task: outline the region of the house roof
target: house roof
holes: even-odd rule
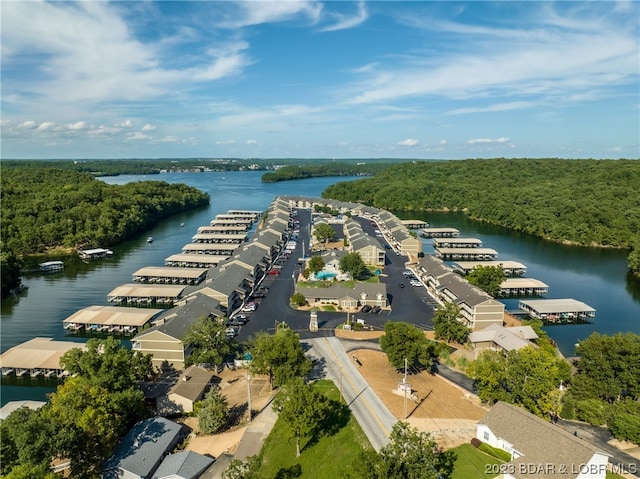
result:
[[[588,463],[595,453],[600,452],[595,447],[561,428],[534,415],[519,407],[503,402],[497,402],[491,409],[478,423],[487,426],[497,437],[502,438],[511,443],[516,450],[523,455],[510,463],[515,466],[512,470],[512,475],[518,479],[531,479],[531,474],[526,473],[526,464],[551,464],[557,466],[541,471],[536,470],[536,479],[565,479],[576,476],[561,474],[561,466],[570,469],[572,464],[579,470],[579,465]],[[520,463],[523,467],[518,467]]]
[[[195,479],[201,475],[215,460],[208,456],[202,455],[192,451],[185,451],[178,453],[168,455],[160,465],[153,476],[154,479]]]
[[[537,338],[538,337],[534,330],[529,326],[509,327],[507,328],[497,324],[492,324],[481,330],[469,333],[469,341],[473,343],[492,341],[506,351],[517,350],[532,344],[528,340]]]
[[[203,368],[192,366],[185,371],[170,392],[170,394],[174,394],[193,401],[198,400],[209,386],[214,375],[213,373]]]
[[[320,288],[308,287],[297,287],[296,291],[302,294],[307,298],[330,298],[339,299],[350,298],[359,299],[362,293],[366,293],[368,299],[375,298],[379,292],[386,301],[386,285],[383,283],[356,283],[355,288],[348,288],[343,286],[333,285],[329,287]]]
[[[123,470],[144,478],[149,477],[157,466],[160,459],[175,443],[179,436],[186,432],[186,427],[162,417],[154,417],[139,422],[130,429],[117,445],[113,454],[104,464],[102,478],[109,479],[121,477],[119,470]]]

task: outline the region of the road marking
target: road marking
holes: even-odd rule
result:
[[[388,438],[391,432],[387,428],[382,422],[379,417],[372,409],[367,400],[362,396],[363,391],[355,395],[354,401],[360,397],[362,401],[365,406],[376,420]],[[331,345],[326,337],[323,337],[324,341],[326,342],[330,352],[334,358],[336,363],[339,366],[340,363]],[[351,385],[354,392],[358,392],[358,389],[352,380],[350,375],[343,375],[343,377],[346,376],[346,378]]]

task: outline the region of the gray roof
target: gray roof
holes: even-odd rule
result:
[[[437,278],[441,286],[438,289],[446,288],[454,294],[457,298],[456,303],[463,302],[472,307],[490,300],[494,300],[490,295],[472,285],[455,273],[448,273]]]
[[[536,470],[535,479],[566,479],[577,476],[580,464],[587,464],[594,454],[599,451],[592,445],[561,428],[534,415],[519,407],[503,402],[497,402],[491,409],[478,423],[487,426],[497,437],[505,439],[523,456],[511,462],[515,467],[508,470],[513,471],[513,476],[519,479],[531,478],[531,473],[527,474],[526,466],[533,464],[549,464],[557,466],[545,471]],[[561,474],[561,466],[570,471],[573,464],[576,475]]]
[[[222,270],[216,271],[217,275],[213,277],[213,282],[206,285],[210,288],[229,297],[239,290],[244,290],[245,280],[251,276],[249,272],[244,268],[236,264],[231,264]]]
[[[537,338],[537,335],[531,326],[506,327],[496,324],[492,324],[481,330],[469,333],[469,341],[473,343],[486,342],[491,341],[506,351],[518,350],[524,347],[533,345],[528,340]]]
[[[203,394],[209,387],[214,375],[212,372],[200,367],[192,366],[185,371],[169,393],[171,394],[175,394],[190,400],[195,401],[201,398]]]
[[[355,288],[349,288],[342,286],[332,286],[321,288],[317,288],[311,287],[307,288],[303,287],[295,289],[307,298],[333,298],[338,299],[348,297],[359,299],[362,292],[366,293],[369,299],[374,298],[380,292],[386,300],[386,285],[383,283],[356,283]]]
[[[418,260],[418,267],[423,269],[428,274],[436,278],[444,274],[452,272],[452,269],[450,268],[440,259],[430,255],[426,255]]]
[[[197,479],[215,460],[208,456],[202,455],[192,451],[185,451],[176,454],[172,454],[166,457],[158,468],[153,477],[155,479],[163,479],[168,478],[175,479],[179,478],[186,479]]]
[[[109,479],[121,477],[120,470],[125,471],[143,478],[149,478],[159,464],[163,456],[174,447],[179,438],[186,433],[186,427],[162,417],[154,417],[139,422],[130,429],[117,445],[114,453],[104,464],[102,478]]]
[[[223,316],[225,315],[219,310],[220,302],[208,296],[202,294],[196,293],[194,298],[190,300],[185,304],[167,310],[157,319],[161,320],[164,319],[166,323],[154,326],[139,333],[136,337],[148,334],[153,331],[159,331],[177,339],[181,339],[192,324],[200,317]]]

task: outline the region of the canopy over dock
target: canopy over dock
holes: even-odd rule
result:
[[[502,283],[500,292],[501,296],[540,296],[548,293],[548,285],[536,279],[530,278],[507,278]]]
[[[197,230],[197,234],[239,234],[245,233],[249,230],[246,225],[242,225],[238,226],[234,225],[224,226],[219,226],[200,226]]]
[[[595,318],[595,309],[584,303],[573,299],[546,299],[544,300],[526,300],[520,301],[518,307],[535,318],[552,323],[566,323],[576,321],[586,321]]]
[[[237,244],[228,244],[206,243],[190,243],[183,246],[182,251],[185,254],[201,254],[224,255],[232,255],[234,251],[238,246]]]
[[[434,238],[433,243],[434,247],[439,248],[477,248],[481,247],[483,243],[480,239],[474,238]]]
[[[193,254],[187,254],[183,253],[181,254],[175,254],[168,257],[164,260],[166,266],[173,267],[198,268],[210,268],[218,265],[218,263],[227,259],[230,255],[215,255]]]
[[[401,220],[402,224],[408,228],[411,229],[419,229],[428,227],[428,223],[424,221],[420,220]]]
[[[181,284],[196,285],[202,282],[206,277],[208,269],[204,268],[172,267],[147,267],[137,270],[133,275],[134,281],[142,283],[167,284],[171,283],[176,284]]]
[[[248,238],[246,233],[237,234],[223,233],[198,233],[192,237],[193,243],[228,243],[239,244],[243,242]]]
[[[40,271],[45,272],[49,272],[60,271],[64,269],[64,265],[63,261],[47,261],[49,262],[44,262],[39,264],[39,267]]]
[[[74,313],[63,321],[64,328],[77,330],[83,327],[88,331],[103,332],[110,333],[115,332],[119,333],[134,332],[139,328],[143,327],[164,310],[162,309],[142,309],[126,307],[110,306],[97,306],[93,305],[82,309]]]
[[[96,248],[94,249],[82,250],[78,251],[79,256],[83,259],[89,259],[100,258],[113,255],[113,251],[108,249],[100,248]]]
[[[86,351],[86,346],[82,343],[67,341],[55,341],[51,338],[36,337],[26,342],[9,349],[0,356],[0,366],[3,376],[15,372],[16,376],[21,376],[27,373],[33,377],[41,374],[54,373],[59,376],[69,374],[64,372],[60,364],[60,359],[62,355],[74,348],[80,348]]]
[[[108,302],[125,303],[135,305],[147,305],[151,303],[156,303],[169,304],[180,298],[185,286],[161,285],[156,285],[124,284],[113,289],[108,295]]]
[[[466,275],[470,272],[477,266],[484,266],[501,267],[507,276],[519,276],[527,273],[527,268],[524,264],[514,261],[459,261],[452,264],[453,269]]]
[[[445,260],[496,260],[499,254],[494,249],[488,248],[435,248],[435,256]]]
[[[459,234],[459,230],[455,228],[449,228],[443,227],[445,228],[424,228],[420,230],[420,235],[425,238],[448,237],[457,237]]]

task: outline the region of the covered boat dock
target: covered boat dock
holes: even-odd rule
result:
[[[215,255],[193,254],[183,254],[175,254],[168,257],[164,260],[166,266],[171,267],[196,268],[209,268],[217,266],[219,262],[226,260],[230,255]]]
[[[477,248],[481,247],[483,243],[480,239],[472,238],[433,238],[433,244],[435,248]]]
[[[94,248],[96,249],[81,250],[77,252],[80,258],[88,260],[89,259],[101,258],[110,256],[114,255],[112,250],[101,248]]]
[[[541,296],[548,293],[548,285],[536,279],[530,278],[506,278],[501,285],[500,295],[504,297],[507,296]]]
[[[437,228],[431,227],[429,228],[424,228],[420,230],[420,235],[425,238],[453,237],[457,237],[459,234],[459,230],[455,228],[451,228],[445,227]]]
[[[77,311],[63,321],[63,329],[76,331],[84,328],[87,332],[106,333],[129,334],[134,333],[149,323],[163,311],[163,309],[142,309],[126,307],[110,306],[97,306],[93,305]]]
[[[476,266],[484,266],[501,267],[503,270],[506,276],[521,276],[527,273],[527,267],[522,263],[514,261],[459,261],[452,264],[453,269],[460,272],[465,275],[471,272]]]
[[[49,262],[44,262],[39,264],[39,267],[40,271],[45,272],[55,272],[60,271],[64,269],[64,265],[63,261],[47,261]]]
[[[107,296],[109,302],[121,304],[123,303],[132,306],[148,306],[154,304],[172,305],[176,300],[180,298],[185,287],[181,285],[155,285],[125,284],[114,288]]]
[[[243,226],[248,230],[252,225],[255,220],[244,218],[227,215],[217,215],[215,219],[210,222],[210,226]]]
[[[248,227],[245,225],[235,226],[237,225],[231,225],[227,226],[200,226],[197,230],[197,234],[225,234],[227,235],[244,234],[248,231]]]
[[[488,248],[436,248],[435,253],[436,257],[446,260],[474,260],[478,261],[487,260],[496,260],[499,254],[494,249]]]
[[[184,254],[213,255],[222,255],[231,256],[238,245],[236,244],[228,244],[206,243],[190,243],[183,246],[182,251]]]
[[[13,347],[0,355],[0,366],[3,376],[14,374],[18,377],[27,375],[33,378],[40,376],[51,377],[51,376],[64,377],[68,376],[69,372],[64,370],[60,364],[60,358],[67,352],[75,348],[80,348],[86,351],[86,345],[82,343],[67,341],[55,341],[51,338],[36,337],[26,342]]]
[[[543,299],[541,300],[527,300],[519,301],[519,309],[527,313],[534,318],[543,320],[548,323],[562,323],[583,322],[595,319],[595,309],[584,303],[573,299]]]
[[[212,233],[198,233],[192,237],[193,243],[208,243],[231,244],[235,244],[237,245],[245,241],[248,237],[246,233],[240,234]]]
[[[172,267],[144,267],[133,273],[133,280],[140,283],[151,284],[169,284],[196,285],[202,282],[206,277],[208,269],[204,268]]]
[[[426,228],[429,226],[427,222],[420,220],[401,220],[402,224],[408,228],[409,229],[419,229]]]

